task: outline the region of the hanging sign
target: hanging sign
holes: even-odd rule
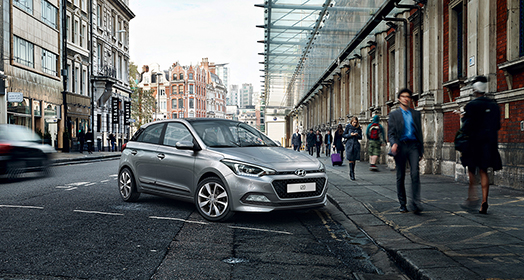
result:
[[[128,125],[130,124],[131,114],[131,102],[129,101],[124,101],[124,125]]]
[[[111,105],[112,111],[112,123],[117,124],[119,123],[119,109],[118,107],[119,103],[119,99],[117,98],[112,98],[112,103],[111,101],[112,107]]]

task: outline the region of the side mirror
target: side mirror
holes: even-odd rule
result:
[[[195,146],[192,141],[180,141],[176,143],[175,146],[177,149],[186,150],[198,150]]]

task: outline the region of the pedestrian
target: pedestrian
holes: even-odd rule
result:
[[[296,129],[296,134],[295,132],[292,136],[292,141],[293,149],[296,151],[300,152],[300,148],[302,143],[301,136],[299,132],[299,129]]]
[[[85,137],[86,138],[87,146],[87,150],[89,154],[92,154],[93,149],[94,139],[93,134],[91,129],[89,129],[88,132]]]
[[[344,158],[344,153],[343,153],[345,149],[344,150],[343,138],[344,130],[342,124],[338,124],[337,129],[334,134],[334,138],[333,143],[337,153],[339,153],[341,156],[342,162]]]
[[[325,135],[324,139],[325,149],[325,155],[329,157],[331,155],[331,151],[332,137],[330,130],[328,130]]]
[[[310,130],[306,137],[306,142],[308,151],[311,156],[312,156],[314,152],[315,142],[315,135],[313,129],[310,129]]]
[[[461,119],[462,123],[461,130],[467,136],[468,142],[466,150],[462,152],[461,162],[468,169],[469,181],[468,198],[462,206],[469,209],[478,207],[479,201],[476,191],[476,182],[475,175],[478,169],[482,191],[482,201],[479,213],[483,214],[487,214],[488,205],[489,183],[489,179],[487,169],[491,167],[495,171],[502,170],[502,163],[500,155],[498,151],[498,131],[501,127],[500,120],[500,109],[497,103],[493,100],[486,97],[485,94],[487,90],[487,78],[484,76],[477,76],[473,81],[473,89],[476,98],[468,103],[464,109],[464,113]]]
[[[347,139],[345,146],[347,160],[349,161],[349,172],[351,180],[355,180],[355,170],[356,160],[360,160],[360,154],[361,148],[359,140],[362,139],[362,130],[357,117],[353,116],[350,121],[350,122],[346,127],[342,136]]]
[[[378,171],[378,167],[376,165],[377,160],[381,153],[381,145],[386,143],[383,126],[379,124],[380,118],[377,114],[373,118],[371,123],[367,126],[366,131],[366,135],[368,139],[368,149],[370,165],[370,171]]]
[[[79,147],[79,152],[82,153],[83,153],[84,146],[85,140],[85,134],[82,129],[80,129],[77,136]]]
[[[110,142],[110,150],[112,151],[116,151],[116,145],[115,147],[116,138],[114,134],[112,133],[111,133],[108,138]]]
[[[421,123],[421,113],[410,108],[413,94],[411,90],[404,88],[399,91],[397,96],[400,104],[400,108],[389,113],[388,128],[388,135],[391,146],[391,153],[394,157],[396,168],[396,176],[397,194],[400,205],[399,212],[404,213],[409,212],[406,206],[407,202],[405,187],[405,180],[406,162],[409,162],[411,181],[411,189],[412,197],[411,206],[413,213],[418,214],[422,211],[420,200],[420,192],[419,161],[422,159],[424,150]]]
[[[317,158],[320,157],[321,148],[323,141],[321,132],[318,129],[316,132],[315,139],[315,143],[317,155]]]

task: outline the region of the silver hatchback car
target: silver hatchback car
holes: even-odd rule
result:
[[[136,201],[142,193],[178,198],[193,202],[201,215],[206,219],[212,221],[223,221],[232,216],[234,212],[268,212],[276,210],[304,209],[325,206],[328,181],[323,163],[309,155],[281,147],[258,130],[242,122],[220,119],[190,118],[159,121],[143,125],[125,146],[120,160],[118,185],[121,198],[125,201]]]

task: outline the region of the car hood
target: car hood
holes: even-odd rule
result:
[[[237,148],[213,148],[212,150],[219,152],[226,158],[259,165],[278,170],[279,171],[290,170],[292,171],[298,168],[317,170],[321,164],[320,161],[304,153],[299,152],[281,147],[239,147]]]

